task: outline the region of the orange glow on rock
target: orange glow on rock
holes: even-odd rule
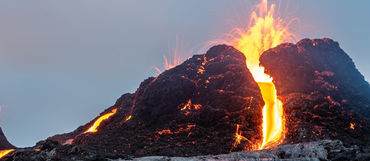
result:
[[[69,139],[65,141],[62,145],[71,145],[73,143],[74,139]]]
[[[202,106],[201,104],[194,104],[193,107],[194,105],[194,110],[199,110],[203,107]]]
[[[179,110],[184,111],[185,111],[185,114],[186,116],[189,115],[192,110],[199,110],[203,107],[202,106],[201,104],[192,104],[191,99],[189,99],[187,103]]]
[[[164,64],[165,70],[167,70],[171,69],[176,66],[180,64],[181,64],[181,59],[178,55],[177,52],[174,52],[173,58],[172,62],[168,60],[169,59],[165,56],[163,56],[164,60]]]
[[[1,150],[0,153],[0,159],[7,155],[8,154],[16,150],[14,149],[8,149],[6,150]]]
[[[240,129],[240,125],[238,124],[237,123],[236,130],[234,135],[235,139],[233,140],[235,140],[233,144],[232,149],[229,151],[231,151],[239,144],[243,141],[247,141],[251,143],[251,141],[242,135],[239,129]]]
[[[263,140],[255,145],[251,145],[257,149],[264,149],[275,146],[281,143],[284,139],[285,123],[283,111],[283,103],[277,98],[276,89],[271,77],[264,72],[264,67],[260,66],[259,58],[263,52],[291,39],[295,36],[288,31],[288,27],[284,23],[283,19],[275,15],[275,6],[273,3],[270,7],[267,3],[267,0],[262,0],[260,4],[258,4],[256,9],[251,14],[249,24],[246,28],[234,28],[231,44],[244,54],[246,57],[247,66],[253,76],[254,80],[258,83],[265,105],[262,112],[263,114]],[[240,142],[240,136],[236,136],[236,143]]]
[[[130,115],[124,120],[125,122],[131,119],[132,117],[132,115]]]
[[[97,129],[100,125],[102,121],[106,120],[117,112],[117,109],[116,108],[114,109],[109,113],[107,113],[99,117],[89,129],[84,132],[85,133],[94,133],[98,131],[98,129]]]
[[[187,103],[180,109],[181,111],[188,110],[199,110],[203,107],[202,106],[201,104],[192,104],[192,102],[190,98]]]
[[[186,51],[182,49],[182,45],[179,42],[178,38],[176,38],[176,44],[175,48],[171,51],[170,52],[172,56],[168,57],[164,55],[163,57],[164,63],[164,70],[168,70],[173,68],[181,64],[182,62],[182,57],[179,55],[189,53],[191,52],[187,51]],[[159,73],[157,74],[161,74],[163,71],[159,68],[155,66],[154,65],[154,69]]]
[[[165,129],[163,130],[159,131],[156,133],[160,135],[167,134],[173,134],[171,130],[169,129]]]
[[[187,103],[180,109],[182,111],[186,110],[190,110],[191,108],[192,102],[191,104],[191,99],[189,99]]]
[[[355,124],[354,123],[350,123],[350,127],[353,131],[355,128]]]

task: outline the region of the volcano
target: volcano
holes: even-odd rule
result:
[[[242,53],[230,46],[221,45],[210,48],[206,54],[193,56],[182,64],[162,73],[157,77],[152,77],[143,81],[135,93],[122,95],[113,106],[107,109],[102,115],[116,109],[117,113],[101,124],[97,132],[93,133],[83,133],[100,117],[70,133],[49,138],[62,144],[69,139],[73,139],[73,143],[90,148],[98,153],[113,154],[118,152],[129,155],[141,156],[154,155],[181,156],[191,156],[205,154],[215,154],[226,153],[232,150],[242,150],[246,146],[251,146],[256,141],[260,139],[261,133],[261,124],[263,101],[257,84],[246,67],[245,58]],[[246,139],[242,144],[234,145],[234,136],[237,126]],[[102,148],[107,150],[101,151]]]
[[[246,65],[246,56],[232,46],[218,45],[209,49],[205,54],[195,55],[179,65],[160,74],[156,77],[151,77],[143,81],[134,93],[123,94],[114,105],[108,108],[92,121],[69,133],[56,135],[38,143],[34,147],[18,149],[2,159],[7,160],[104,160],[108,158],[116,159],[121,158],[127,159],[146,156],[178,156],[185,157],[192,156],[226,154],[232,152],[254,150],[254,146],[263,140],[262,129],[262,109],[265,104],[259,87]],[[305,148],[322,149],[320,153],[311,149],[311,154],[320,158],[321,153],[325,154],[324,159],[348,159],[370,158],[370,85],[356,68],[350,57],[340,48],[338,43],[330,39],[304,39],[295,44],[287,43],[281,44],[262,53],[259,64],[265,67],[265,72],[271,76],[276,87],[277,96],[283,103],[285,127],[283,145],[273,148],[275,152],[266,151],[237,154],[239,156],[269,156],[273,159],[282,159],[295,156],[286,151],[282,152],[281,147],[289,147],[295,152],[302,152],[298,156],[306,155]],[[337,140],[332,142],[324,140]]]

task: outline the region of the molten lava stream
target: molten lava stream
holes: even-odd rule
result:
[[[106,120],[117,112],[117,109],[116,108],[114,109],[109,113],[103,115],[99,117],[89,129],[84,132],[85,133],[94,133],[98,131],[97,129],[100,125],[102,121]]]
[[[0,153],[0,159],[7,155],[8,154],[16,150],[14,149],[8,149],[6,150],[1,150]]]
[[[277,99],[276,91],[275,86],[272,82],[258,82],[258,85],[261,91],[262,96],[265,103],[265,105],[263,108],[263,141],[262,143],[259,147],[259,149],[262,149],[274,146],[280,144],[284,138],[284,128],[285,122],[283,119],[283,106],[281,101]]]
[[[266,74],[263,67],[260,64],[259,58],[263,52],[282,43],[293,39],[295,35],[288,31],[289,22],[287,23],[275,13],[275,5],[268,6],[267,0],[261,0],[261,3],[259,3],[250,15],[249,25],[245,28],[234,28],[233,32],[230,35],[231,41],[231,45],[235,47],[246,56],[246,64],[254,79],[258,83],[265,105],[262,110],[263,118],[262,128],[263,138],[260,142],[252,146],[252,150],[264,149],[279,145],[283,140],[285,136],[285,121],[283,111],[283,105],[281,101],[277,99],[277,95],[275,86],[273,83],[273,78]]]

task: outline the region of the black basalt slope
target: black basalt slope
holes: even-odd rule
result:
[[[322,139],[340,139],[346,144],[365,145],[370,143],[370,85],[356,68],[351,58],[340,48],[338,43],[330,39],[325,38],[323,39],[304,39],[295,44],[282,44],[274,48],[265,51],[260,58],[261,65],[265,66],[265,71],[272,76],[277,89],[278,95],[284,102],[284,109],[286,114],[287,128],[288,132],[286,142],[298,143],[304,141],[312,141]]]
[[[107,120],[103,122],[96,133],[83,133],[94,121],[94,120],[71,133],[56,136],[49,138],[63,143],[70,139],[74,139],[73,144],[81,146],[97,153],[108,155],[114,155],[118,153],[122,155],[145,156],[152,155],[185,156],[226,153],[232,151],[240,151],[261,139],[262,109],[264,103],[260,93],[259,88],[246,66],[245,57],[242,53],[230,46],[218,45],[208,50],[206,54],[196,55],[177,66],[160,74],[156,77],[151,77],[143,81],[135,93],[122,95],[113,106],[107,109],[102,115],[117,107],[117,113]],[[242,135],[247,138],[233,148],[237,124]],[[131,115],[131,120],[124,121]]]

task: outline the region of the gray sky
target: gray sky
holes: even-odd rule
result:
[[[251,7],[260,1],[222,0],[175,0],[65,0],[61,1],[39,0],[5,0],[0,2],[0,105],[2,109],[0,113],[0,124],[11,143],[17,146],[32,146],[38,141],[52,135],[71,131],[94,118],[107,107],[111,106],[121,94],[135,91],[141,81],[149,76],[157,75],[152,66],[163,68],[163,55],[170,55],[172,49],[176,47],[176,38],[179,43],[179,55],[186,58],[192,54],[187,51],[197,52],[200,47],[208,41],[216,39],[229,32],[233,27],[247,23]],[[311,38],[318,38],[329,37],[339,42],[341,47],[350,55],[361,72],[369,81],[370,77],[369,53],[370,45],[370,7],[370,1],[346,1],[330,0],[326,1],[316,0],[306,1],[298,0],[296,1],[284,1],[280,6],[282,16],[299,18],[299,22],[292,27],[299,39],[306,37]]]

